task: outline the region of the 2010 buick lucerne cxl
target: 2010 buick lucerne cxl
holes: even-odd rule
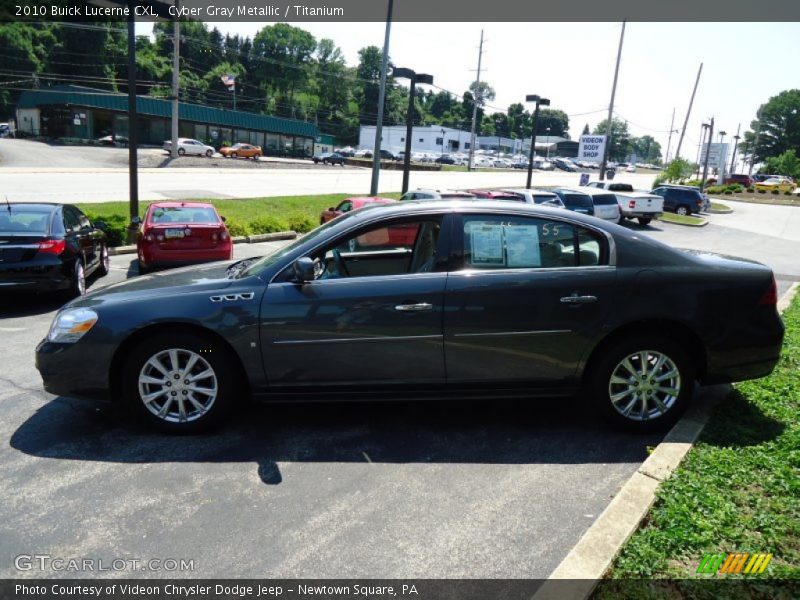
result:
[[[264,258],[188,268],[131,279],[76,299],[58,311],[48,335],[37,348],[37,365],[49,393],[125,402],[150,423],[171,431],[197,431],[217,423],[251,396],[261,400],[497,397],[564,398],[563,402],[589,400],[608,420],[633,430],[650,430],[672,424],[689,402],[695,383],[731,382],[769,375],[778,360],[784,329],[776,309],[776,288],[772,270],[756,262],[702,252],[677,250],[616,225],[573,212],[518,203],[429,201],[400,203],[345,214]]]

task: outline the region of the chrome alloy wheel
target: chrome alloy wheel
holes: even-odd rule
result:
[[[652,350],[644,350],[632,354],[621,360],[613,370],[608,384],[608,395],[614,409],[627,419],[638,421],[652,420],[663,416],[675,405],[681,390],[681,376],[675,362],[665,354]]]
[[[216,374],[208,362],[197,353],[184,349],[168,349],[159,352],[148,359],[140,371],[138,379],[139,397],[149,411],[158,418],[171,423],[191,422],[201,418],[211,409],[218,395],[218,383]]]
[[[110,269],[110,259],[109,252],[107,246],[103,246],[101,254],[101,267],[104,271],[108,272]]]

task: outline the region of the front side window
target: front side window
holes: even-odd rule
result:
[[[348,212],[353,209],[352,208],[352,202],[348,201],[344,201],[339,205],[338,210],[344,213],[344,212]]]
[[[431,272],[435,268],[441,225],[441,217],[399,221],[362,229],[316,252],[312,256],[316,264],[316,280],[374,276],[400,275]]]
[[[486,215],[464,216],[463,227],[464,269],[502,269],[559,268],[581,266],[595,266],[603,264],[605,245],[601,235],[587,229],[560,221],[516,216]]]

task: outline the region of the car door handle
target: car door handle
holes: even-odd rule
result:
[[[414,312],[427,311],[432,309],[432,304],[428,303],[411,303],[407,304],[401,304],[394,306],[395,310],[402,312]]]
[[[572,294],[572,295],[560,298],[560,302],[566,304],[578,305],[592,303],[597,301],[597,297],[590,295],[584,295]]]

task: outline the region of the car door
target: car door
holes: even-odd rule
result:
[[[460,267],[450,272],[446,286],[444,320],[445,359],[448,385],[464,385],[472,382],[526,384],[541,386],[564,385],[575,377],[580,362],[588,346],[602,332],[605,319],[615,304],[616,272],[610,238],[600,231],[562,218],[539,218],[518,215],[466,214],[454,227],[453,244],[460,244]]]
[[[83,234],[79,211],[74,207],[70,205],[65,205],[62,210],[62,215],[65,232],[65,241],[75,255],[79,257],[87,271],[90,269],[92,257],[92,242]]]
[[[438,257],[447,255],[440,216],[379,222],[340,237],[311,253],[317,264],[317,278],[300,284],[293,279],[291,264],[270,283],[263,297],[261,312],[261,336],[264,365],[271,388],[287,388],[362,385],[444,384],[445,378],[442,333],[442,314],[447,273],[436,266]],[[416,227],[416,235],[408,237],[411,227]]]
[[[92,272],[99,266],[102,242],[102,233],[94,227],[86,215],[76,207],[70,206],[69,208],[77,213],[78,220],[80,228],[78,234],[81,246],[84,250],[84,255],[86,259],[86,266],[87,274]]]

